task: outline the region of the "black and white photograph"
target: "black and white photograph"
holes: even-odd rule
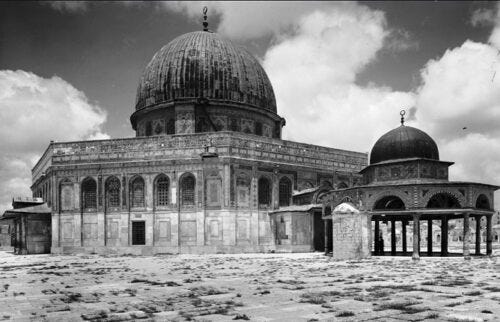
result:
[[[500,321],[500,1],[1,1],[0,14],[0,321],[346,321],[435,321],[470,322]]]

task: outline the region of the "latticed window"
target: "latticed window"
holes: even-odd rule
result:
[[[269,206],[271,203],[271,186],[270,181],[266,178],[265,177],[261,177],[258,182],[258,202],[259,206]]]
[[[279,182],[279,206],[286,206],[290,205],[290,201],[292,193],[292,184],[290,179],[286,177],[283,177]]]
[[[108,207],[119,207],[120,205],[120,183],[119,179],[115,177],[110,177],[106,182],[106,193],[107,203]]]
[[[194,176],[190,175],[188,175],[183,178],[181,182],[181,204],[184,205],[194,205],[195,201],[195,180]]]
[[[136,177],[131,183],[131,192],[130,190],[131,198],[130,196],[131,207],[144,207],[145,205],[145,199],[144,182],[143,178],[139,177]]]
[[[84,209],[88,209],[97,208],[97,195],[96,191],[97,189],[97,185],[94,179],[90,178],[86,178],[82,183],[82,201],[83,205],[82,205]]]
[[[167,206],[169,203],[169,179],[165,175],[161,175],[156,181],[156,205],[159,206]]]

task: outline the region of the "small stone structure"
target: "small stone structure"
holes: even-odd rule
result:
[[[371,220],[369,215],[365,212],[358,210],[355,206],[350,203],[342,203],[334,209],[331,216],[332,224],[332,258],[338,260],[359,259],[371,257]]]
[[[31,198],[15,198],[12,203],[13,209],[6,211],[2,217],[2,224],[11,223],[12,225],[11,229],[14,236],[12,244],[15,254],[35,254],[50,253],[51,247],[51,214],[52,210],[46,205],[41,198]]]

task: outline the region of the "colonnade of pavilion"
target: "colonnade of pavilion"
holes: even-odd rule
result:
[[[464,258],[469,259],[471,255],[470,246],[470,238],[471,234],[470,223],[470,218],[474,218],[476,225],[475,243],[474,255],[481,255],[481,217],[486,216],[486,255],[492,255],[492,243],[493,239],[492,226],[492,220],[493,212],[474,209],[442,209],[436,210],[424,209],[426,210],[408,211],[405,210],[399,211],[372,212],[372,222],[374,225],[373,246],[373,255],[389,255],[394,256],[398,254],[397,248],[396,231],[396,223],[401,222],[401,251],[403,255],[408,254],[407,233],[407,227],[410,221],[413,223],[412,258],[419,259],[421,254],[420,247],[421,236],[420,235],[420,225],[421,221],[427,221],[427,255],[432,257],[433,251],[433,220],[441,221],[440,250],[440,256],[449,256],[448,247],[448,220],[463,219],[463,228],[462,237]],[[382,248],[383,246],[378,237],[380,236],[380,222],[391,222],[390,243],[390,252],[386,253]]]

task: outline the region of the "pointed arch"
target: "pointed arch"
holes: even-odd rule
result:
[[[135,176],[130,182],[130,204],[132,208],[141,208],[145,207],[145,184],[144,179],[140,176]]]
[[[291,180],[287,177],[285,176],[280,179],[279,184],[279,205],[280,207],[284,206],[288,206],[291,204],[292,190],[292,184]]]
[[[155,201],[155,206],[168,206],[170,202],[170,181],[168,176],[162,173],[158,175],[155,179],[154,183]]]
[[[115,176],[111,176],[106,179],[105,184],[105,204],[107,208],[115,208],[120,206],[120,201],[121,183],[119,179]]]
[[[195,204],[195,194],[196,180],[193,174],[191,173],[185,173],[180,179],[180,202],[182,206],[194,206]]]
[[[87,177],[82,181],[81,186],[81,199],[82,209],[85,210],[96,209],[97,207],[97,185],[95,180],[91,177]]]
[[[258,183],[258,202],[259,208],[266,208],[270,206],[271,204],[272,197],[271,192],[272,192],[271,187],[271,183],[270,181],[267,177],[263,176],[259,178]]]

